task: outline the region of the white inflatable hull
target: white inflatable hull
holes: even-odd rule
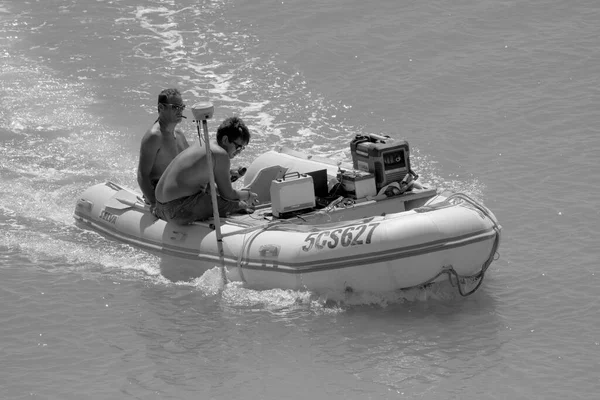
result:
[[[413,287],[448,278],[469,277],[483,280],[483,274],[492,261],[499,244],[501,229],[491,211],[464,196],[452,195],[459,201],[453,202],[431,190],[408,194],[380,201],[368,201],[341,209],[321,210],[287,220],[279,220],[270,216],[269,208],[260,209],[251,215],[242,215],[221,219],[224,257],[220,260],[215,232],[210,222],[181,226],[156,219],[143,204],[137,193],[107,181],[89,188],[78,199],[74,215],[79,224],[110,237],[160,255],[163,259],[163,274],[172,280],[189,279],[200,276],[207,270],[224,263],[229,281],[242,281],[252,288],[278,288],[321,292],[345,290],[380,292]]]

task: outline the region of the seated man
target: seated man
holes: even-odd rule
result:
[[[181,129],[176,127],[184,118],[182,113],[185,108],[180,92],[174,88],[162,90],[158,97],[158,118],[155,122],[146,132],[141,141],[137,180],[146,201],[149,205],[152,213],[156,204],[155,191],[157,183],[170,162],[189,145]]]
[[[207,148],[198,143],[189,147],[178,155],[169,165],[160,179],[156,189],[156,201],[155,215],[161,219],[183,225],[208,219],[213,215],[212,203],[210,190],[215,189],[209,187],[210,177],[207,162]],[[253,206],[257,198],[256,194],[246,190],[235,190],[232,186],[230,176],[230,160],[240,153],[250,141],[250,134],[244,122],[239,117],[231,117],[224,120],[218,128],[216,138],[210,141],[210,146],[212,155],[214,178],[218,191],[217,195],[218,207],[220,216],[245,210],[249,206]]]

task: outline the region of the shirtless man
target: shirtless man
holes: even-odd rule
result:
[[[179,90],[172,88],[161,91],[158,97],[158,118],[155,122],[146,132],[141,141],[137,180],[145,199],[150,205],[150,211],[154,211],[156,201],[155,190],[157,184],[164,171],[177,154],[189,147],[188,143],[182,131],[176,127],[183,119],[182,113],[186,106],[183,102]]]
[[[169,165],[160,179],[156,188],[156,202],[155,215],[161,219],[182,225],[189,224],[197,220],[202,221],[213,216],[209,171],[207,163],[206,147],[196,143],[180,153]],[[239,212],[255,205],[258,194],[245,190],[237,190],[232,187],[230,176],[230,160],[239,154],[248,145],[250,138],[249,130],[241,119],[237,117],[231,117],[224,120],[218,128],[216,138],[210,141],[210,147],[212,155],[214,178],[218,190],[217,197],[219,215],[224,216],[229,213]]]

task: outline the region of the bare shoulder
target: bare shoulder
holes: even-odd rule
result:
[[[229,154],[220,146],[216,146],[212,145],[211,148],[211,154],[212,152],[214,158],[220,161],[223,160],[228,160],[229,162]]]
[[[160,127],[158,123],[154,123],[145,133],[142,139],[142,142],[152,142],[150,143],[158,142],[161,140],[162,136],[160,129]]]
[[[219,146],[215,146],[215,148],[211,148],[212,155],[215,160],[214,162],[216,166],[223,168],[229,171],[229,167],[231,162],[230,159],[229,155],[224,149]]]

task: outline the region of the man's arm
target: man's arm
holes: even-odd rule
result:
[[[156,202],[154,188],[151,183],[150,176],[160,145],[160,137],[149,132],[144,135],[141,143],[137,179],[138,183],[146,200],[153,206]]]
[[[246,190],[237,190],[232,187],[230,173],[230,160],[227,154],[219,153],[215,152],[214,155],[216,160],[214,170],[215,182],[218,188],[220,196],[228,200],[241,200],[251,202],[257,197],[257,195]]]

